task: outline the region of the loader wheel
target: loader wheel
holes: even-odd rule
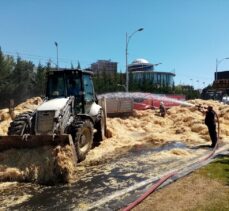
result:
[[[75,142],[76,152],[78,159],[79,162],[84,160],[86,158],[86,154],[88,153],[92,146],[93,138],[93,125],[90,120],[86,120],[77,125],[78,126],[76,131]]]
[[[105,127],[106,129],[105,120],[104,112],[105,111],[101,110],[99,115],[100,115],[99,119],[100,119],[96,126],[97,132],[95,134],[94,140],[97,144],[98,143],[105,139]]]
[[[9,127],[8,130],[8,135],[22,135],[28,133],[32,132],[30,131],[32,126],[31,123],[32,125],[31,121],[33,114],[32,112],[26,112],[19,115],[11,122]]]

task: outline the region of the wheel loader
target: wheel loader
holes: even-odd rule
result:
[[[99,142],[104,139],[106,128],[106,116],[104,108],[98,104],[98,101],[94,90],[92,78],[93,72],[76,69],[65,69],[63,70],[55,70],[47,72],[47,79],[46,96],[44,101],[34,112],[26,112],[19,115],[11,122],[8,131],[8,136],[0,136],[0,151],[8,150],[14,148],[18,149],[39,147],[49,145],[54,147],[58,145],[63,146],[70,145],[73,153],[75,162],[79,162],[85,159],[86,155],[91,148],[94,142]]]

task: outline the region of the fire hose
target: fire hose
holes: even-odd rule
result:
[[[144,193],[138,198],[133,202],[131,203],[126,207],[121,210],[124,211],[129,211],[135,207],[139,204],[145,199],[152,193],[156,191],[156,189],[160,186],[170,178],[178,174],[178,171],[174,171],[162,177],[154,184]],[[217,129],[218,129],[217,137],[217,141],[213,149],[210,154],[193,164],[195,164],[200,163],[205,161],[212,157],[215,153],[216,150],[218,146],[219,135],[220,131],[220,127],[219,118],[216,112],[215,113],[217,120],[218,125]]]

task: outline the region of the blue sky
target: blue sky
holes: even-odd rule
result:
[[[153,63],[163,63],[157,67],[157,71],[175,71],[176,75],[175,80],[176,84],[191,84],[197,87],[201,87],[212,82],[216,64],[216,58],[221,59],[229,56],[229,27],[228,23],[229,17],[229,0],[224,0],[35,0],[0,0],[0,24],[1,28],[0,37],[0,45],[4,53],[15,55],[19,55],[23,58],[31,60],[36,63],[40,62],[44,64],[50,58],[56,63],[56,49],[53,42],[57,41],[59,45],[59,66],[69,68],[72,62],[75,66],[79,60],[82,68],[86,68],[99,59],[109,59],[118,62],[118,71],[125,72],[125,44],[126,32],[130,34],[137,29],[143,27],[144,31],[136,33],[131,39],[129,45],[129,63],[137,58],[144,58]],[[219,70],[229,70],[229,59],[222,61],[219,65]]]

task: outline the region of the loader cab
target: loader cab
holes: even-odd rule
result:
[[[82,88],[81,83],[81,77],[78,71],[70,71],[69,69],[69,72],[60,70],[61,71],[52,71],[48,72],[48,77],[47,84],[46,95],[48,99],[59,98],[64,97],[80,95],[79,94]]]
[[[46,97],[49,99],[59,98],[66,97],[74,96],[75,98],[75,105],[77,106],[77,110],[79,110],[84,113],[88,113],[93,102],[97,101],[97,100],[94,89],[92,78],[92,73],[88,71],[84,71],[76,69],[72,69],[72,70],[67,69],[67,70],[58,70],[48,72],[48,76],[46,93]],[[80,110],[79,108],[80,105]]]

